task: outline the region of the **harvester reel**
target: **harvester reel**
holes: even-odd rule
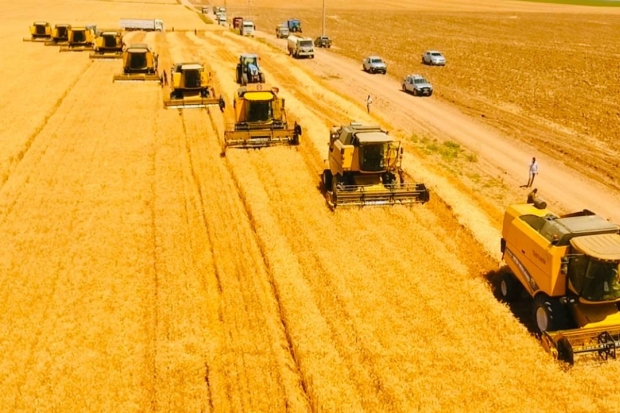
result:
[[[598,335],[597,340],[598,344],[602,347],[598,351],[599,356],[604,360],[608,360],[609,358],[616,359],[616,345],[615,341],[607,331],[605,331]]]

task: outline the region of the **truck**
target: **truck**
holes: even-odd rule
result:
[[[119,27],[126,31],[135,31],[139,30],[146,31],[164,31],[164,24],[163,20],[159,19],[134,19],[124,18],[119,20]]]
[[[287,47],[289,54],[295,58],[299,58],[306,57],[314,58],[314,50],[313,39],[304,37],[299,37],[295,35],[290,35],[287,40]]]
[[[216,20],[219,25],[224,25],[226,24],[227,16],[225,10],[224,12],[218,11],[218,12],[216,15]]]
[[[288,20],[287,20],[286,24],[288,28],[291,33],[297,33],[295,32],[301,33],[302,29],[300,20],[296,19],[290,19]]]
[[[249,20],[243,20],[240,27],[240,34],[243,36],[249,36],[254,37],[255,25],[253,21]]]
[[[240,30],[241,27],[243,22],[243,17],[237,16],[232,18],[232,25],[233,29],[238,30]]]
[[[276,27],[275,31],[277,39],[278,38],[288,38],[288,37],[290,34],[289,28],[285,25],[287,24],[281,24],[277,26]]]

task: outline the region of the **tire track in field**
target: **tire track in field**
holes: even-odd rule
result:
[[[287,345],[285,350],[290,358],[294,362],[293,373],[298,377],[305,399],[309,401],[310,397],[308,390],[309,386],[307,380],[301,372],[300,366],[300,362],[294,350],[295,345],[290,330],[288,323],[284,315],[282,298],[273,274],[268,258],[268,254],[261,242],[260,237],[258,234],[255,220],[246,198],[242,189],[242,184],[234,170],[234,168],[228,158],[224,157],[222,159],[234,182],[238,193],[242,201],[254,235],[261,250],[262,260],[263,264],[267,271],[268,280],[272,295],[275,300],[275,304],[279,322],[285,337]],[[223,142],[223,131],[220,131],[217,125],[223,122],[216,120],[211,111],[209,111],[209,116],[214,133],[218,138],[218,142]]]
[[[287,348],[285,326],[275,323],[276,318],[269,315],[278,311],[278,306],[256,238],[251,226],[251,220],[246,213],[238,214],[237,209],[245,210],[237,189],[230,192],[228,181],[235,187],[229,169],[220,157],[220,132],[224,123],[218,109],[211,109],[198,111],[190,110],[180,112],[184,123],[190,122],[193,133],[189,130],[187,134],[195,183],[204,188],[200,190],[204,214],[204,224],[212,238],[214,262],[220,274],[222,309],[221,321],[224,329],[228,332],[223,357],[237,347],[228,337],[244,336],[238,329],[252,330],[242,327],[257,316],[260,324],[265,324],[267,334],[272,337],[269,352],[273,354],[267,358],[275,367],[270,371],[263,371],[262,374],[275,375],[284,394],[279,398],[269,402],[273,410],[307,411],[307,398],[300,386],[301,381],[291,353]],[[245,411],[256,409],[255,405],[262,396],[256,394],[256,382],[252,381],[256,373],[252,354],[246,350],[230,362],[241,364],[243,373],[237,377],[233,387],[228,387],[227,393],[243,392],[243,389],[255,389],[246,393],[234,406]],[[195,51],[186,46],[188,36],[184,33],[170,36],[176,40],[171,52],[175,61],[197,61]],[[226,246],[230,242],[221,236],[222,225],[229,225],[227,231],[237,232],[240,237],[249,230],[248,237],[236,248]],[[209,365],[209,383],[222,382],[221,367]],[[211,121],[196,125],[197,114],[206,113]],[[221,388],[212,390],[214,406],[219,406]],[[229,302],[238,293],[242,301],[236,303],[234,312]],[[229,195],[209,200],[207,194],[222,193]],[[253,340],[252,348],[264,341],[257,336]],[[251,309],[257,306],[264,309],[260,312]],[[227,256],[237,256],[231,262]],[[205,173],[209,174],[210,178],[205,178]]]
[[[0,178],[0,196],[5,185],[10,178],[12,174],[19,166],[24,157],[26,156],[36,139],[44,129],[51,118],[56,115],[64,100],[71,92],[93,63],[91,60],[86,65],[84,71],[78,76],[74,80],[58,99],[51,109],[41,122],[36,128],[34,132],[28,137],[19,151],[13,158],[9,164],[8,168]]]

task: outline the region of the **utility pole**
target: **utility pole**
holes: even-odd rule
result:
[[[323,0],[322,17],[322,36],[325,36],[325,23],[326,19],[325,14],[325,0]]]

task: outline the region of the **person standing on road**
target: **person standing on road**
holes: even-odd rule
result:
[[[529,177],[527,187],[531,187],[537,174],[538,174],[539,168],[538,164],[535,157],[533,157],[531,163],[529,167]]]
[[[370,107],[373,101],[373,100],[370,94],[369,94],[366,99],[367,112],[370,113]]]

